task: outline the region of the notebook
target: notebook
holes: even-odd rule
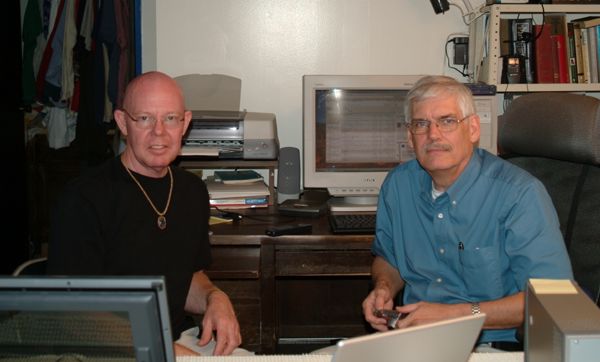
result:
[[[343,340],[337,343],[337,348],[333,355],[332,362],[362,362],[366,361],[393,362],[401,361],[406,362],[416,361],[439,362],[458,362],[467,361],[471,353],[482,327],[485,317],[485,313],[475,315],[451,319],[424,325],[361,336]]]

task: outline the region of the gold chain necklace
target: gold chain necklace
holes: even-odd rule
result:
[[[167,169],[170,179],[170,187],[167,202],[165,208],[162,212],[159,212],[147,193],[144,189],[141,184],[134,176],[127,166],[125,166],[126,170],[133,180],[137,185],[140,189],[151,206],[158,216],[157,220],[157,224],[158,228],[162,230],[166,229],[166,219],[165,215],[168,210],[170,203],[172,194],[173,186],[173,178],[172,173],[169,166]]]

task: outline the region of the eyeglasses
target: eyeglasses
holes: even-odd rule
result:
[[[146,114],[141,114],[137,116],[132,116],[127,110],[123,109],[122,110],[130,119],[134,121],[137,126],[142,129],[150,129],[154,128],[158,119],[152,115]],[[161,119],[161,120],[165,128],[174,129],[179,127],[181,122],[185,119],[180,114],[168,114]]]
[[[459,123],[460,123],[472,116],[472,114],[470,114],[461,119],[458,119],[454,117],[443,117],[439,119],[433,121],[441,132],[451,132],[457,129]],[[423,119],[412,119],[407,125],[409,129],[412,134],[417,135],[424,134],[428,132],[431,126],[432,122],[431,120]]]

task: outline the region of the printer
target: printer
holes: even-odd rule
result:
[[[192,111],[192,119],[183,140],[181,156],[208,156],[226,159],[244,159],[267,160],[277,159],[279,147],[276,125],[276,119],[274,114],[270,113],[227,111],[217,111],[204,110],[200,111]]]

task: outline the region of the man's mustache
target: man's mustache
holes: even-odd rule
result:
[[[451,145],[446,144],[432,143],[430,144],[425,145],[425,150],[426,152],[431,151],[450,151],[451,149]]]

